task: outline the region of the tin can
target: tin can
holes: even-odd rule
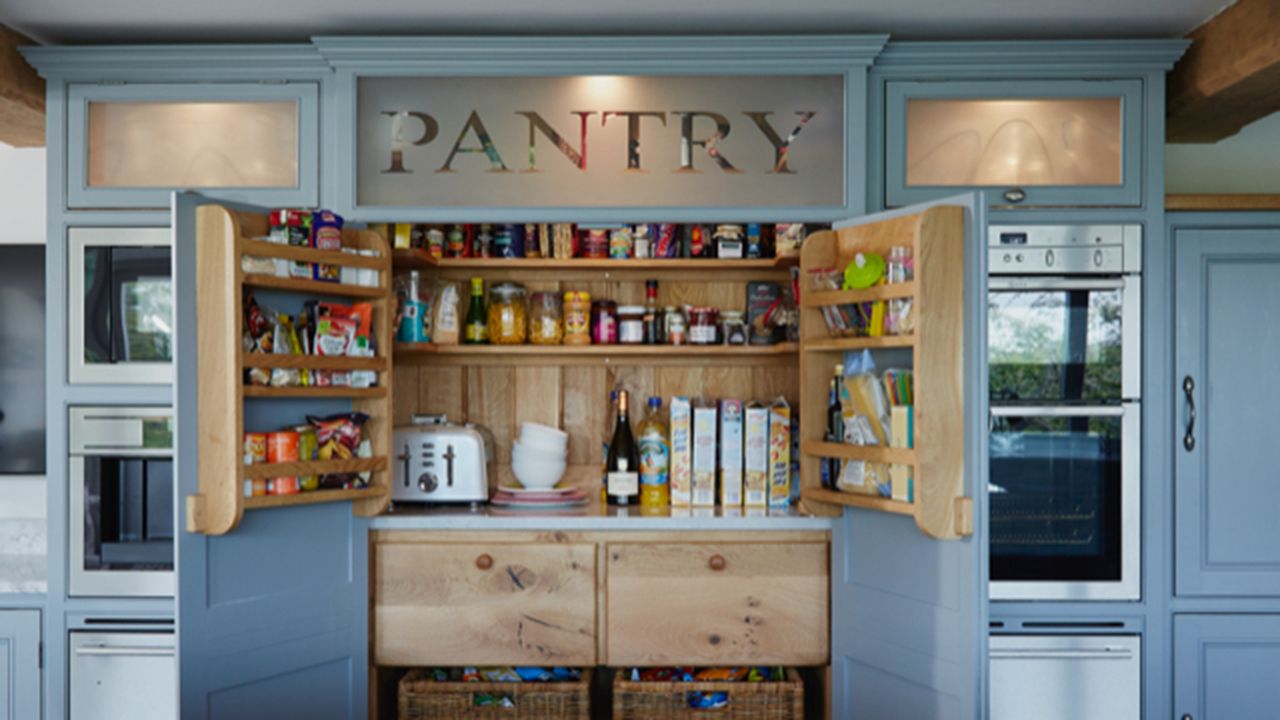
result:
[[[246,480],[246,497],[255,496],[264,496],[267,494],[268,482],[266,478],[255,478],[250,480]]]
[[[244,465],[251,465],[257,463],[265,463],[267,460],[267,434],[246,432],[244,435]]]
[[[441,227],[433,226],[427,229],[425,233],[426,247],[427,252],[430,257],[438,259],[443,257],[446,240],[445,232]]]
[[[299,481],[297,477],[275,477],[270,480],[268,487],[268,494],[277,495],[285,495],[298,494],[300,491]]]
[[[299,446],[300,442],[299,433],[295,431],[279,431],[266,434],[267,446],[266,454],[268,462],[273,463],[295,462],[299,460]]]
[[[564,293],[563,311],[564,331],[563,343],[570,345],[581,345],[590,344],[591,340],[590,328],[591,324],[591,297],[589,293],[569,291]]]

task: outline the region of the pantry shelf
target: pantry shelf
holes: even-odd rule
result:
[[[384,456],[374,458],[355,458],[336,460],[301,461],[280,463],[262,463],[243,466],[242,474],[245,479],[255,479],[288,476],[302,476],[382,471],[387,469],[388,461]]]
[[[239,255],[260,258],[271,258],[379,270],[384,269],[386,262],[385,258],[380,256],[369,256],[330,250],[319,250],[314,248],[275,243],[249,238],[240,238],[238,242]]]
[[[799,264],[799,255],[793,254],[761,259],[638,259],[470,258],[432,258],[425,251],[400,249],[394,252],[393,262],[396,269],[432,270],[435,276],[455,279],[480,274],[490,277],[525,279],[547,275],[561,280],[616,279],[643,280],[656,274],[668,281],[707,281],[723,279],[727,274],[743,280],[760,279],[777,279]]]
[[[249,497],[245,498],[243,506],[245,510],[253,509],[274,508],[353,500],[377,500],[387,492],[383,488],[369,487],[370,488],[318,490],[287,495],[273,495]]]
[[[265,398],[377,398],[386,397],[388,388],[382,387],[363,388],[343,387],[285,387],[245,386],[243,392],[244,397]]]
[[[817,291],[804,293],[801,302],[802,307],[811,308],[834,305],[853,304],[892,299],[909,298],[913,297],[917,292],[916,283],[914,281],[892,284],[880,285],[865,289],[841,291]]]
[[[259,353],[242,353],[241,365],[246,368],[276,368],[330,370],[368,370],[385,371],[388,367],[388,360],[384,357],[365,357],[275,354]]]
[[[243,286],[279,290],[322,296],[334,296],[364,298],[380,298],[385,296],[387,292],[386,288],[379,286],[363,286],[290,277],[281,277],[267,274],[245,273],[243,277]]]
[[[917,456],[915,450],[911,449],[870,446],[860,446],[847,444],[807,440],[802,442],[802,452],[809,456],[905,465],[917,465]]]
[[[916,343],[916,336],[909,334],[903,335],[887,335],[875,337],[824,338],[803,342],[804,351],[826,352],[884,348],[914,347]]]
[[[912,503],[877,496],[849,493],[819,487],[803,488],[800,495],[804,499],[839,505],[864,508],[909,516],[914,516],[916,511]]]
[[[767,346],[732,345],[579,345],[445,345],[397,343],[395,347],[396,356],[434,364],[485,365],[503,365],[514,366],[543,364],[568,365],[635,364],[658,365],[704,365],[709,362],[728,364],[794,363],[798,357],[799,346],[795,342]]]

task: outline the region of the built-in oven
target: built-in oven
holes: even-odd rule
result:
[[[69,422],[69,594],[73,596],[171,596],[174,592],[174,537],[175,523],[173,443],[173,413],[170,407],[71,407]]]
[[[170,231],[166,228],[73,228],[68,231],[68,375],[71,383],[136,384],[172,383],[172,357],[173,328]]]
[[[1137,225],[992,227],[989,239],[988,357],[991,412],[989,446],[990,566],[992,599],[1120,600],[1140,597],[1141,359],[1141,230]]]

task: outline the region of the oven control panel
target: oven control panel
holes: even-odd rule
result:
[[[994,274],[1120,274],[1141,271],[1141,227],[1137,225],[1046,226],[993,226],[988,229],[989,273]]]

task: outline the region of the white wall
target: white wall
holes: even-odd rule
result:
[[[1280,112],[1249,124],[1236,135],[1212,144],[1166,145],[1166,192],[1171,194],[1234,193],[1280,193]]]
[[[46,212],[46,154],[44,148],[19,149],[0,143],[0,244],[28,244],[45,242],[47,217]]]

